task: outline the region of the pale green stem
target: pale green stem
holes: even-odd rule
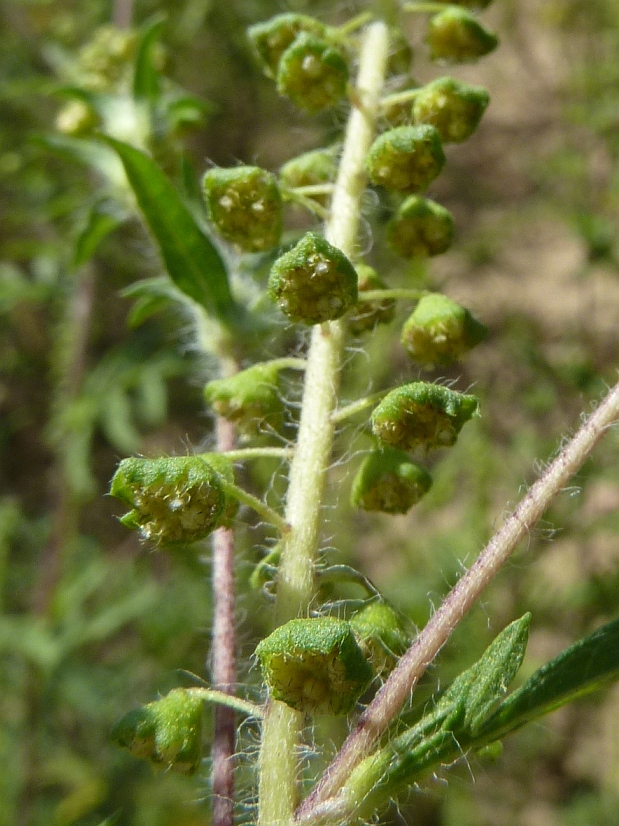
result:
[[[245,715],[262,719],[264,712],[263,707],[253,703],[215,689],[197,688],[192,688],[185,690],[188,695],[199,698],[207,702],[227,706]]]
[[[234,462],[241,462],[253,459],[264,458],[279,458],[284,459],[291,458],[294,454],[294,449],[290,448],[266,447],[258,448],[240,448],[223,452],[217,455],[224,456]],[[207,461],[211,453],[199,454]]]
[[[338,35],[346,36],[357,30],[368,23],[374,18],[371,12],[362,12],[337,28]]]
[[[348,798],[346,786],[354,771],[364,758],[370,755],[406,701],[410,699],[412,690],[464,616],[477,601],[483,591],[503,567],[517,546],[529,533],[552,501],[581,467],[609,428],[619,420],[619,382],[554,460],[543,475],[531,488],[484,549],[470,569],[463,575],[410,647],[361,717],[355,730],[351,733],[338,754],[310,795],[304,801],[297,814],[297,823],[306,826],[329,822],[344,823],[358,804],[360,789],[365,785],[363,775],[355,774],[355,792]],[[370,761],[366,794],[375,779]]]
[[[373,301],[378,301],[390,299],[417,301],[427,295],[432,294],[431,291],[423,290],[401,289],[393,288],[395,289],[381,289],[362,291],[358,292],[358,302]]]
[[[435,3],[429,2],[425,3],[421,2],[410,2],[404,4],[402,8],[404,12],[415,13],[430,13],[430,14],[442,12],[450,4],[444,3]]]
[[[306,370],[307,363],[306,359],[290,357],[284,357],[271,360],[265,363],[270,366],[273,366],[279,369],[290,369],[302,371]]]
[[[337,410],[331,415],[331,423],[338,423],[345,419],[358,413],[378,402],[390,391],[386,389],[369,395],[360,399]]]
[[[291,529],[282,545],[282,556],[279,568],[275,616],[277,626],[306,612],[314,592],[314,572],[325,478],[331,459],[334,430],[330,417],[337,404],[337,392],[342,363],[345,326],[338,321],[314,327],[308,358],[297,447],[291,466],[285,518]],[[330,217],[325,227],[325,237],[352,259],[356,257],[361,201],[366,181],[364,169],[365,159],[374,137],[379,98],[384,84],[389,46],[388,32],[385,23],[377,22],[369,26],[363,38],[356,95],[362,102],[362,107],[351,110],[331,208]],[[298,796],[298,751],[304,716],[281,703],[271,700],[267,706],[263,727],[260,763],[259,826],[290,826]]]
[[[418,88],[406,90],[388,95],[381,100],[381,111],[389,110],[389,107],[394,106],[411,101],[418,95],[422,87],[418,87]]]
[[[280,185],[280,189],[283,199],[297,203],[324,220],[328,219],[329,211],[323,206],[313,199],[298,191],[298,189],[286,188]]]
[[[332,195],[334,190],[334,183],[324,183],[322,184],[318,184],[295,187],[291,190],[297,193],[308,196],[323,195]]]
[[[221,486],[225,493],[251,508],[255,511],[268,523],[274,526],[281,534],[285,534],[289,532],[289,526],[284,518],[275,510],[259,499],[236,485],[229,482],[222,478],[220,481]]]

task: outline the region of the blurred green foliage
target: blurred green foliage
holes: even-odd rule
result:
[[[301,119],[262,79],[245,40],[245,27],[283,9],[272,0],[141,0],[133,10],[135,33],[119,39],[109,25],[130,6],[92,0],[7,1],[0,6],[0,741],[0,826],[99,826],[198,826],[209,823],[206,765],[196,782],[170,774],[158,775],[109,744],[109,728],[127,709],[179,684],[178,668],[205,675],[210,617],[208,558],[150,553],[116,526],[117,508],[103,495],[119,454],[177,452],[211,438],[195,377],[208,375],[185,333],[183,313],[163,294],[127,326],[131,305],[121,291],[162,272],[155,251],[135,215],[114,154],[82,137],[103,124],[118,137],[138,134],[196,210],[194,182],[208,163],[255,162],[275,168],[297,151],[324,145],[335,129],[328,118]],[[456,219],[460,237],[455,249],[428,272],[376,250],[376,267],[409,285],[450,287],[490,328],[490,337],[463,366],[445,372],[481,395],[483,415],[440,462],[433,489],[410,516],[349,515],[346,492],[354,474],[338,466],[332,472],[341,492],[330,517],[341,558],[363,569],[404,613],[421,625],[528,480],[534,457],[553,454],[559,434],[575,426],[580,412],[614,376],[619,338],[618,224],[619,12],[613,0],[547,0],[541,4],[498,0],[491,14],[504,42],[487,64],[464,79],[488,84],[493,100],[475,145],[453,149],[450,174],[437,187]],[[617,614],[619,600],[619,474],[615,460],[619,437],[614,431],[517,558],[464,623],[437,668],[445,683],[477,659],[501,626],[530,609],[534,617],[524,677],[568,644]],[[614,689],[514,735],[497,763],[474,757],[453,769],[448,790],[431,780],[400,814],[420,826],[616,824],[619,795],[619,693]],[[408,375],[406,357],[379,331],[364,354],[353,354],[344,386],[352,398],[370,383]],[[262,536],[253,527],[240,534],[238,574],[242,597],[242,654],[249,655],[265,630],[247,582]],[[338,22],[356,9],[312,0],[289,0],[283,7]],[[351,452],[368,444],[360,433],[341,447]],[[267,461],[255,469],[255,486],[272,472]]]

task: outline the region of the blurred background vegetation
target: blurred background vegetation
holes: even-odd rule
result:
[[[108,744],[109,727],[127,710],[179,684],[178,668],[207,677],[210,608],[208,555],[154,553],[117,525],[118,508],[104,494],[118,458],[137,452],[153,456],[212,445],[211,422],[201,401],[201,384],[210,371],[193,346],[185,319],[162,300],[136,304],[120,293],[135,281],[161,274],[160,263],[144,228],[118,199],[73,141],[87,126],[76,88],[118,99],[132,70],[137,35],[119,35],[131,8],[119,0],[4,0],[0,11],[0,826],[95,826],[104,822],[136,826],[200,826],[208,824],[208,764],[196,779],[157,774]],[[497,0],[483,17],[501,35],[501,48],[478,65],[456,68],[457,76],[489,87],[492,103],[478,133],[465,145],[450,148],[447,167],[432,193],[455,215],[459,236],[455,248],[428,268],[405,265],[381,251],[381,227],[376,228],[374,262],[391,284],[430,285],[465,303],[491,327],[491,337],[446,377],[481,395],[483,417],[465,429],[457,446],[437,464],[433,492],[406,517],[351,515],[344,495],[334,500],[327,532],[340,558],[360,568],[420,625],[534,475],[534,459],[547,458],[616,374],[619,337],[619,263],[616,233],[619,211],[619,7],[615,0]],[[158,30],[149,55],[166,79],[149,147],[174,179],[187,190],[208,165],[253,162],[274,170],[295,153],[325,144],[341,124],[341,113],[307,119],[293,110],[261,76],[244,39],[246,26],[283,10],[304,11],[338,23],[365,7],[363,3],[313,0],[136,0],[131,16],[135,29]],[[430,677],[444,683],[473,661],[506,623],[530,608],[534,620],[524,676],[600,623],[616,616],[619,603],[619,436],[615,430],[461,628]],[[428,826],[612,826],[619,823],[619,687],[563,710],[511,738],[495,764],[473,757],[448,771],[449,783],[430,779],[388,820]],[[247,581],[264,542],[259,529],[240,529],[238,559],[240,648],[250,697],[260,691],[250,654],[266,626]],[[374,381],[384,385],[416,377],[391,328],[376,333],[365,354],[353,356],[344,389],[351,399]],[[410,23],[420,81],[444,72],[428,64],[419,20]],[[274,469],[265,461],[245,481],[259,491]],[[351,473],[340,465],[333,470],[334,489],[346,489]],[[340,444],[349,453],[367,445],[348,434]],[[122,132],[123,108],[110,115]]]

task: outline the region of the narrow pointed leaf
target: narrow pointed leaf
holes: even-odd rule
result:
[[[176,190],[156,163],[145,153],[125,143],[102,136],[103,140],[115,149],[123,164],[128,178],[145,219],[157,242],[168,273],[178,288],[226,325],[232,321],[235,305],[230,291],[226,266],[215,246],[199,226]]]
[[[154,63],[154,50],[161,36],[165,22],[163,15],[157,15],[145,24],[136,55],[133,89],[134,97],[138,100],[143,98],[155,103],[161,92],[161,82],[160,75]]]
[[[120,225],[123,219],[119,215],[115,215],[105,209],[102,204],[98,203],[93,206],[88,216],[86,224],[80,233],[75,244],[74,264],[77,269],[87,262],[95,253],[100,245],[110,233]]]
[[[619,678],[619,618],[598,629],[563,652],[533,674],[527,682],[505,700],[493,715],[479,730],[478,735],[487,740],[498,738],[549,712],[614,680]]]
[[[464,727],[474,734],[496,704],[503,697],[522,664],[527,645],[531,614],[527,614],[513,622],[503,630],[486,650],[477,664],[475,676],[469,687],[465,703],[465,712]]]

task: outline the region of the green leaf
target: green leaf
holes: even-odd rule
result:
[[[77,238],[75,247],[74,264],[76,268],[80,267],[92,257],[103,240],[123,222],[121,217],[110,212],[103,203],[96,203],[89,212],[86,224]]]
[[[124,289],[120,293],[122,297],[135,298],[136,300],[128,316],[128,325],[132,328],[138,327],[154,314],[164,308],[169,304],[175,302],[186,305],[188,301],[187,296],[175,287],[168,277],[162,276],[140,280]]]
[[[501,632],[487,649],[476,665],[474,677],[468,688],[465,701],[464,728],[474,734],[499,700],[503,697],[522,664],[527,645],[531,614],[527,613],[518,620],[514,621]]]
[[[168,273],[177,287],[223,323],[228,325],[232,322],[235,308],[229,285],[226,267],[217,249],[200,227],[175,189],[156,163],[143,152],[127,144],[101,135],[103,140],[116,150],[123,164],[128,178],[147,223],[158,243]]]
[[[166,18],[162,15],[156,15],[144,25],[137,51],[133,87],[133,93],[136,100],[146,99],[153,104],[161,94],[161,82],[160,75],[154,63],[154,50],[161,36]]]
[[[478,731],[478,735],[486,740],[497,739],[535,719],[556,709],[567,703],[592,691],[619,677],[619,618],[598,629],[563,652],[533,674],[527,682],[505,700],[492,716]]]

